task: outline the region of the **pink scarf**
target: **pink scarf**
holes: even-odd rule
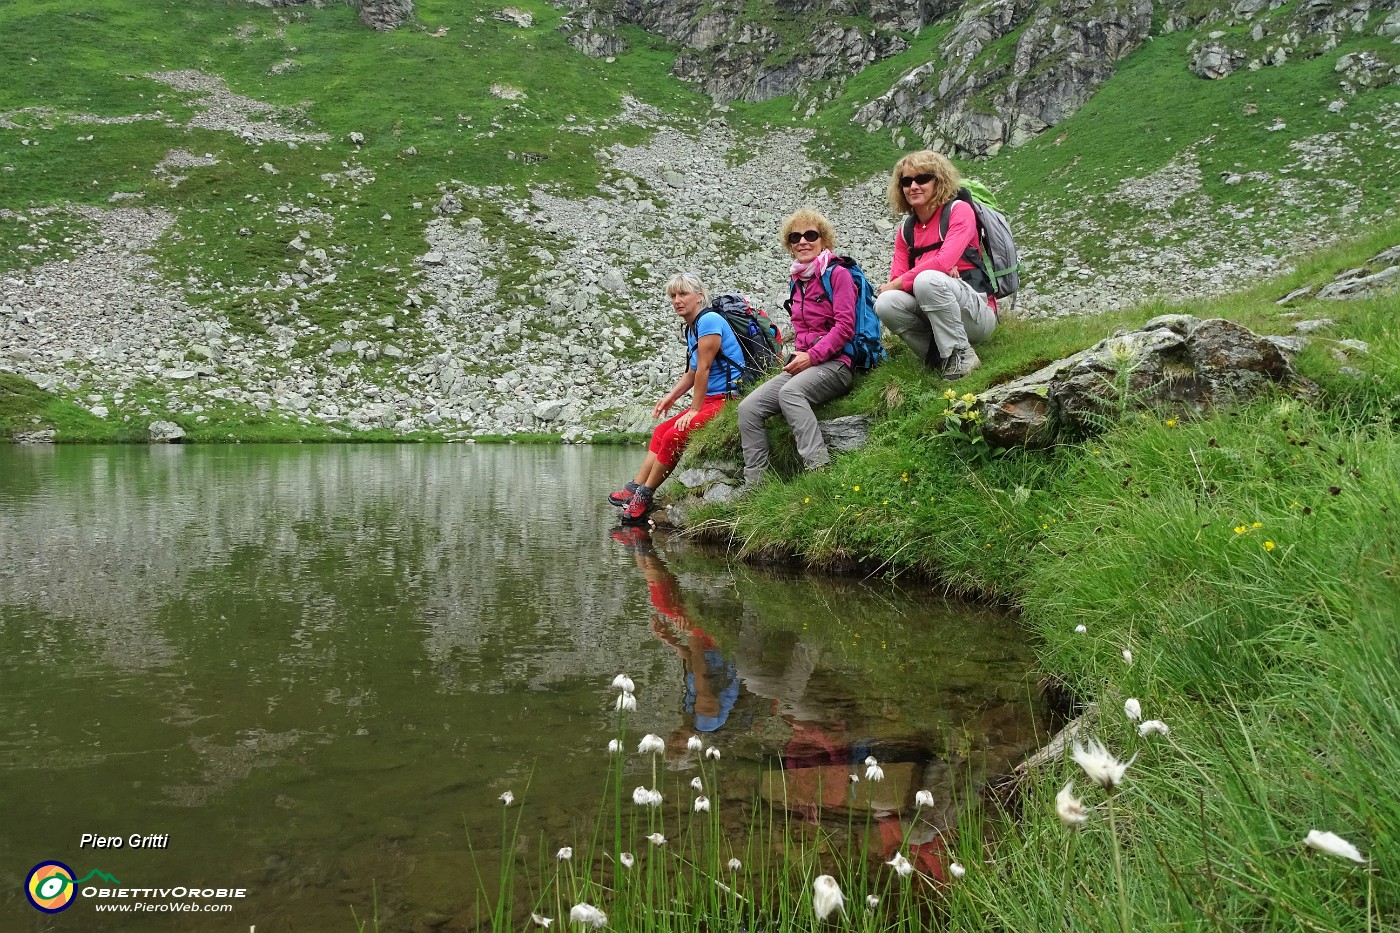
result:
[[[790,271],[792,277],[801,280],[807,280],[815,276],[820,277],[824,272],[834,257],[830,250],[824,250],[807,263],[793,262]]]

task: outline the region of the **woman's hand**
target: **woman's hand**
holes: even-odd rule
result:
[[[658,420],[665,414],[669,413],[674,404],[674,400],[668,396],[659,400],[654,407],[652,416],[654,420]]]
[[[690,409],[681,415],[675,423],[676,430],[683,432],[687,430],[698,413],[694,409]]]
[[[891,290],[902,290],[902,284],[900,279],[894,279],[879,286],[877,290],[877,294],[882,294]]]
[[[812,366],[808,352],[804,351],[797,351],[793,355],[783,367],[783,372],[794,376],[806,370]]]

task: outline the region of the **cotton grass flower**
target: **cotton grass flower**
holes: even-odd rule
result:
[[[717,747],[711,746],[706,748],[704,754],[706,758],[717,759],[721,758],[721,752]]]
[[[1072,744],[1072,758],[1085,772],[1087,776],[1111,793],[1122,780],[1125,772],[1135,759],[1137,755],[1125,762],[1120,762],[1099,743],[1090,739],[1086,748],[1077,741]]]
[[[900,877],[907,877],[912,874],[914,869],[912,863],[901,853],[897,853],[889,860],[885,864],[891,866]]]
[[[514,800],[514,796],[511,791],[507,790],[500,795],[498,799],[499,799],[503,802],[504,806],[510,806]]]
[[[637,748],[638,753],[643,754],[657,754],[664,753],[665,749],[665,743],[663,739],[657,735],[653,734],[647,734],[640,741]]]
[[[622,711],[635,712],[637,708],[636,698],[634,694],[630,692],[624,692],[618,695],[616,703],[616,711]]]
[[[556,854],[556,859],[559,861],[566,861],[571,860],[573,853],[572,847],[561,847]]]
[[[690,786],[697,791],[703,791],[703,782],[701,777],[697,776],[690,781]]]
[[[1083,634],[1087,633],[1087,626],[1083,624],[1080,624],[1075,627],[1074,631],[1079,634]]]
[[[1130,649],[1123,649],[1122,656],[1126,664],[1130,666],[1133,664],[1133,655]]]
[[[1081,799],[1074,797],[1072,793],[1073,784],[1069,781],[1056,796],[1056,810],[1059,818],[1065,828],[1072,831],[1076,830],[1088,820],[1088,812],[1084,807]]]
[[[587,903],[583,902],[573,906],[570,912],[570,922],[601,928],[607,923],[607,916],[602,910]]]
[[[635,685],[632,679],[625,674],[618,674],[611,683],[613,687],[625,693],[635,693]]]
[[[619,853],[618,859],[624,868],[630,869],[633,867],[635,860],[633,854],[626,852]]]
[[[733,857],[727,861],[727,868],[732,871],[739,871],[742,867],[742,862],[737,857]]]
[[[884,773],[877,760],[874,756],[868,756],[865,760],[866,769],[865,776],[867,780],[878,782],[883,780]]]
[[[873,894],[867,896],[866,903],[868,909],[873,910],[877,908],[879,904],[879,897]]]
[[[703,741],[697,736],[691,736],[687,741],[687,749],[691,751],[701,751],[703,748]]]
[[[860,779],[857,773],[852,773],[849,775],[849,779],[852,784],[858,783]]]
[[[608,752],[611,754],[620,753],[622,750],[622,744],[620,740],[616,739],[611,739],[608,744]]]
[[[1139,700],[1135,698],[1126,699],[1123,707],[1125,716],[1131,721],[1136,721],[1141,719],[1142,713],[1141,705]]]
[[[543,928],[548,928],[554,922],[552,918],[546,917],[538,913],[531,913],[531,921],[536,925]]]
[[[960,879],[964,877],[966,873],[966,868],[959,863],[954,862],[949,865],[949,871],[954,879]]]
[[[1138,732],[1140,736],[1145,737],[1149,735],[1160,735],[1165,736],[1169,734],[1170,730],[1168,726],[1163,722],[1159,720],[1149,720],[1141,723],[1138,727]]]
[[[843,895],[835,878],[829,875],[820,875],[814,881],[813,909],[819,919],[826,920],[833,912],[840,911],[843,916],[845,915]]]
[[[659,832],[654,832],[645,837],[651,844],[658,847],[663,846],[666,842],[665,836]]]
[[[702,795],[697,797],[694,801],[693,806],[693,812],[710,812],[711,806],[708,797]]]
[[[1306,846],[1336,857],[1350,860],[1363,865],[1368,861],[1357,849],[1354,845],[1332,832],[1324,832],[1313,829],[1309,832],[1303,841]]]
[[[650,806],[654,807],[659,806],[662,802],[662,794],[658,791],[649,789],[640,786],[634,789],[632,796],[635,805],[640,806]]]
[[[919,790],[915,796],[915,801],[916,807],[922,807],[926,806],[931,807],[934,805],[934,799],[930,790]]]

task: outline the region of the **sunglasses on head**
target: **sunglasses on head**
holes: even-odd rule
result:
[[[934,180],[936,176],[931,173],[923,173],[913,176],[902,176],[900,180],[900,188],[906,188],[914,184],[924,185]]]
[[[821,233],[816,230],[808,230],[803,232],[791,231],[786,238],[789,245],[794,245],[803,240],[810,242],[817,242],[821,237]]]

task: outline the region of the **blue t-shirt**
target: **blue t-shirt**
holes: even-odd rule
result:
[[[716,334],[721,335],[721,348],[711,365],[705,394],[709,396],[726,394],[737,390],[742,376],[743,354],[742,347],[727,321],[718,312],[702,312],[695,322],[695,328],[687,328],[688,371],[695,371],[698,366],[698,337]]]

